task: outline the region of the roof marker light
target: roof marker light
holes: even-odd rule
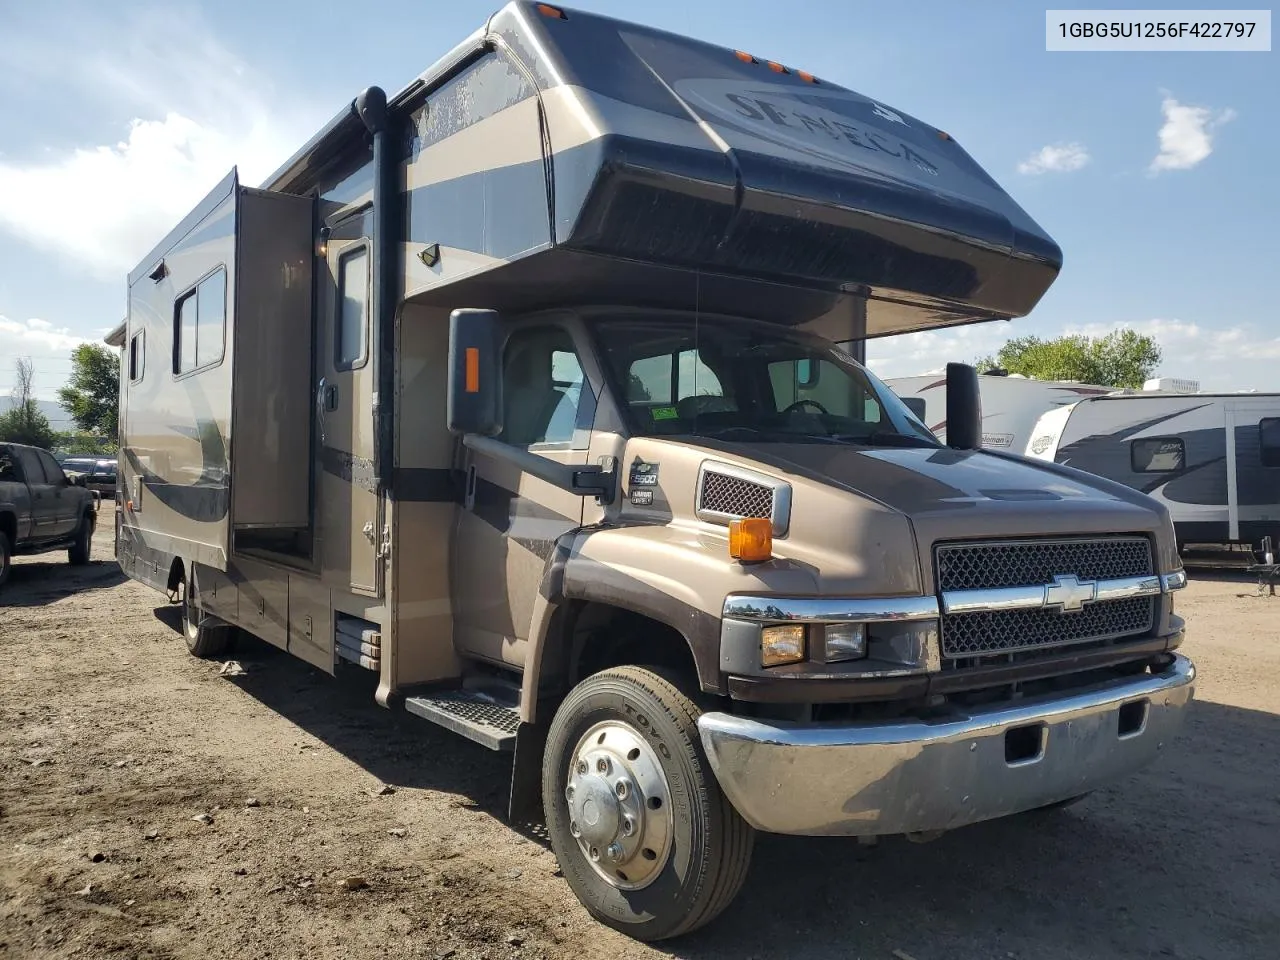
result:
[[[816,84],[820,81],[810,73],[799,69],[796,74],[800,79],[806,82]]]
[[[568,18],[562,10],[548,4],[539,3],[537,7],[538,12],[547,17],[565,20]]]
[[[771,70],[776,73],[785,74],[791,72],[785,66],[777,62],[769,61],[768,65]]]
[[[752,55],[743,51],[735,51],[735,56],[741,61],[748,63],[758,63],[758,60]]]

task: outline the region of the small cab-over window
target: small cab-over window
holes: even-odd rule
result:
[[[176,302],[174,314],[174,347],[173,370],[175,375],[181,375],[215,365],[221,361],[224,354],[227,282],[225,269],[221,268],[203,279]]]
[[[1262,418],[1259,423],[1260,453],[1263,466],[1280,468],[1280,417]]]
[[[138,382],[144,377],[144,365],[145,331],[139,331],[130,339],[128,368],[129,382]]]
[[[1183,470],[1185,463],[1185,444],[1181,438],[1174,437],[1139,438],[1131,441],[1131,459],[1133,472],[1148,473],[1173,472]]]

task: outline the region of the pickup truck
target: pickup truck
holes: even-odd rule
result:
[[[12,555],[67,549],[71,565],[81,565],[89,563],[92,538],[96,522],[96,500],[92,492],[69,479],[49,452],[39,448],[12,443],[0,443],[0,585],[8,579]]]

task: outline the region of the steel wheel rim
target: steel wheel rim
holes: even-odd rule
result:
[[[184,579],[182,583],[183,594],[182,605],[183,632],[189,637],[193,639],[197,637],[199,631],[197,619],[198,615],[191,600],[191,591],[189,582]]]
[[[619,890],[639,890],[650,885],[664,869],[671,852],[674,823],[669,786],[657,752],[639,732],[623,722],[614,720],[593,725],[579,740],[572,753],[564,791],[568,807],[570,831],[587,863],[602,879]]]

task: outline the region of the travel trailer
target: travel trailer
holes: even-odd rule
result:
[[[982,414],[982,446],[1021,454],[1025,451],[1035,425],[1043,413],[1086,397],[1108,394],[1113,388],[1070,381],[1044,381],[1017,375],[980,374],[979,378]],[[884,383],[909,405],[942,442],[946,442],[947,427],[945,393],[946,377],[936,374],[887,379]]]
[[[980,411],[972,367],[951,368],[947,447],[854,358],[865,338],[1027,314],[1059,273],[1060,249],[944,131],[798,69],[656,30],[543,4],[513,2],[398,94],[367,88],[259,189],[230,175],[131,272],[123,351],[118,558],[125,572],[180,601],[189,651],[215,657],[238,628],[327,671],[369,669],[379,677],[376,699],[512,756],[511,815],[540,811],[568,884],[596,918],[642,940],[668,938],[708,923],[737,895],[758,830],[791,834],[929,837],[949,828],[1067,801],[1149,763],[1178,727],[1192,695],[1194,666],[1176,651],[1185,633],[1169,598],[1184,582],[1166,509],[1128,487],[976,447]]]
[[[1086,399],[1046,413],[1036,425],[1026,455],[1074,467],[1130,486],[1165,504],[1174,523],[1179,543],[1260,543],[1265,536],[1280,541],[1280,393],[1188,393],[1146,390]]]

